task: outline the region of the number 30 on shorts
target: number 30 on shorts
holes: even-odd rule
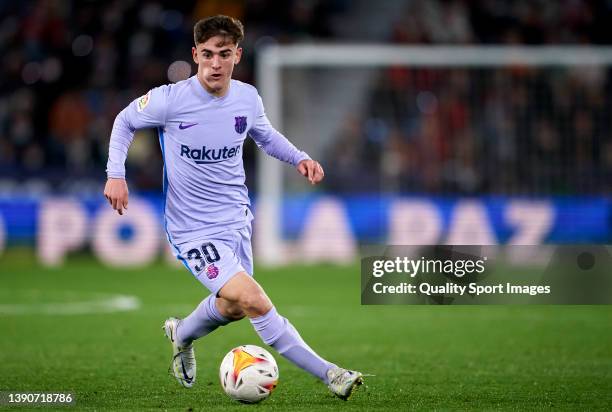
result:
[[[220,256],[216,248],[212,242],[203,243],[200,249],[193,248],[187,252],[187,260],[194,261],[198,262],[194,266],[195,272],[201,272],[204,268],[207,263],[210,264],[216,262],[220,260]]]

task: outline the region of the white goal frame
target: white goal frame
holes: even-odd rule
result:
[[[347,45],[317,44],[306,45],[269,46],[257,51],[256,72],[257,85],[271,122],[279,131],[283,131],[282,82],[282,69],[288,67],[331,67],[377,68],[398,65],[409,67],[498,67],[514,65],[541,66],[612,66],[612,47],[596,46],[414,46],[358,44]],[[281,208],[283,193],[283,177],[282,164],[257,150],[256,166],[257,174],[256,247],[255,252],[260,263],[271,266],[283,264],[287,256],[281,232]]]

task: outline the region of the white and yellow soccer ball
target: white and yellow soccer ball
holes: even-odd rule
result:
[[[222,388],[229,397],[235,400],[246,403],[256,403],[268,398],[277,385],[279,377],[279,372],[277,364],[275,360],[269,352],[262,348],[254,345],[243,345],[233,349],[227,353],[220,365],[220,380]]]

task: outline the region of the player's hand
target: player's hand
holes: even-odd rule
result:
[[[307,159],[301,161],[297,166],[298,172],[309,180],[312,185],[316,184],[322,181],[324,176],[324,171],[321,165],[316,161]]]
[[[115,178],[109,178],[106,183],[104,191],[104,195],[109,202],[113,209],[117,211],[119,215],[123,215],[124,209],[127,211],[128,202],[128,198],[129,194],[127,184],[125,179]]]

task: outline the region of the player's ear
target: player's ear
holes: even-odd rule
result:
[[[238,47],[236,50],[235,61],[234,60],[234,65],[236,65],[240,62],[242,54],[242,48]]]
[[[197,49],[196,47],[192,47],[192,57],[195,63],[198,64],[197,55]]]

